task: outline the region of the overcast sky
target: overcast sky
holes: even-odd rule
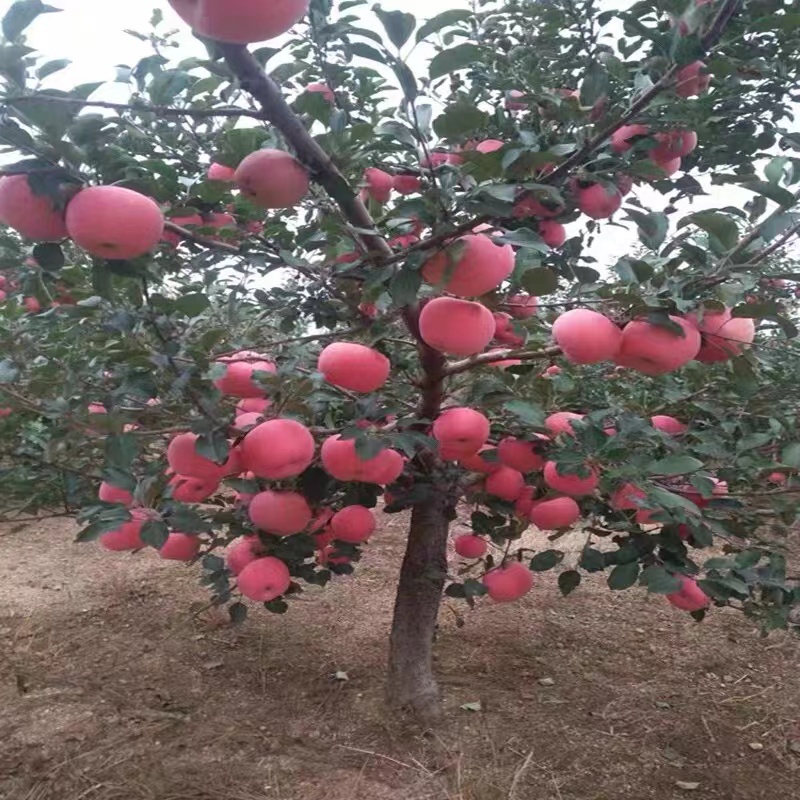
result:
[[[73,62],[69,68],[47,80],[47,86],[67,89],[79,83],[102,80],[113,81],[116,74],[115,66],[122,64],[132,66],[142,57],[150,53],[148,44],[124,33],[124,29],[147,31],[152,10],[157,6],[163,9],[166,25],[180,29],[186,28],[166,2],[119,2],[112,0],[49,0],[49,4],[66,9],[60,13],[44,14],[35,21],[28,31],[29,41],[49,59],[68,58]],[[631,252],[638,242],[635,228],[628,222],[628,231],[616,226],[601,236],[593,249],[593,254],[606,264],[613,264],[618,258]],[[694,200],[693,210],[735,203],[740,205],[752,196],[749,192],[726,185],[723,197],[719,189],[710,196]],[[170,57],[180,58],[206,55],[203,46],[186,30],[180,34],[181,47],[169,53]],[[427,19],[446,9],[469,5],[465,0],[426,0],[420,4]],[[102,88],[93,95],[93,99],[126,100],[128,86],[111,84]],[[647,188],[636,190],[643,203],[655,210],[665,208],[667,198]],[[407,0],[383,0],[382,7],[387,10],[399,9],[410,10]],[[417,51],[412,66],[417,71],[424,68],[430,52]],[[365,10],[371,19],[365,26],[379,29],[379,23],[369,11]],[[569,227],[573,234],[583,224],[579,222]],[[613,6],[629,5],[628,0],[621,0]]]

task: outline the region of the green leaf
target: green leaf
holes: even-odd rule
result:
[[[482,61],[484,56],[484,50],[474,43],[464,43],[440,52],[431,60],[429,68],[429,78],[433,80],[465,68],[473,66]]]
[[[195,444],[195,449],[197,454],[218,464],[224,463],[228,456],[229,452],[229,443],[224,431],[216,430],[209,433],[200,434]]]
[[[640,579],[640,584],[647,587],[648,592],[658,594],[669,594],[679,591],[682,585],[680,580],[661,566],[654,565],[646,568],[642,571]]]
[[[45,4],[40,0],[16,0],[2,19],[2,31],[5,38],[10,41],[16,40],[19,36],[40,14],[57,12],[61,10]]]
[[[399,11],[384,11],[378,5],[372,9],[383,25],[391,42],[399,49],[406,43],[414,30],[416,26],[416,18],[411,14]]]
[[[510,244],[516,247],[531,249],[543,253],[549,253],[550,247],[546,245],[539,235],[530,229],[526,228],[519,228],[497,237],[497,241]]]
[[[600,99],[608,93],[608,74],[605,68],[597,62],[593,62],[589,66],[583,78],[580,89],[580,102],[582,106],[592,106]]]
[[[530,293],[537,296],[547,295],[557,290],[559,281],[557,274],[548,267],[535,267],[525,271],[521,279],[522,286]]]
[[[233,624],[240,624],[246,620],[248,611],[248,607],[243,603],[239,602],[234,602],[228,609],[229,616]]]
[[[37,77],[41,80],[69,66],[72,62],[68,59],[58,59],[56,60],[52,60],[47,62],[37,69]]]
[[[781,460],[783,464],[800,469],[800,442],[792,442],[783,447],[781,455]]]
[[[0,384],[7,384],[15,382],[19,375],[19,370],[10,359],[0,360]]]
[[[190,293],[180,296],[174,303],[175,309],[179,312],[189,317],[196,317],[204,311],[210,306],[210,302],[207,296],[201,293]]]
[[[490,114],[476,107],[474,104],[466,102],[457,102],[446,107],[444,111],[433,123],[433,128],[437,136],[444,138],[456,138],[462,135],[481,130],[487,126]]]
[[[119,469],[126,470],[130,467],[138,452],[138,445],[135,437],[129,434],[123,433],[108,436],[105,443],[105,454],[106,464],[110,467],[115,467]]]
[[[531,560],[530,565],[530,569],[537,572],[546,571],[551,569],[558,565],[563,559],[565,554],[562,551],[551,549],[536,554]]]
[[[581,581],[581,574],[575,570],[567,570],[558,575],[558,586],[563,596],[567,596],[579,586]]]
[[[418,295],[422,282],[422,274],[418,271],[407,269],[403,269],[394,275],[389,284],[388,291],[395,305],[400,306],[408,305],[414,302]]]
[[[161,549],[166,542],[169,535],[169,528],[163,520],[150,519],[142,527],[140,537],[143,542],[157,549]]]
[[[743,187],[774,201],[784,208],[789,208],[795,204],[795,199],[792,193],[774,183],[757,181],[749,181],[742,183]]]
[[[784,156],[779,156],[772,158],[765,168],[764,171],[765,176],[771,184],[778,184],[783,177],[786,165],[790,163],[790,159]]]
[[[351,42],[350,48],[354,55],[383,64],[387,63],[388,57],[375,48],[363,42]]]
[[[444,594],[448,597],[455,599],[466,599],[466,592],[463,584],[457,583],[451,583],[445,588]]]
[[[543,409],[523,400],[513,400],[505,403],[503,407],[506,411],[528,424],[543,427],[545,416]]]
[[[465,9],[451,9],[441,13],[427,21],[418,29],[415,38],[416,42],[419,42],[432,34],[436,33],[444,28],[463,22],[469,21],[473,17],[473,13],[469,10]]]
[[[650,462],[646,468],[647,473],[651,475],[661,475],[665,476],[682,475],[697,471],[704,466],[703,462],[693,457],[680,455],[673,455],[665,458]]]
[[[283,614],[287,612],[289,607],[285,600],[280,599],[276,599],[265,603],[264,604],[264,608],[271,613],[279,614]]]
[[[33,249],[32,256],[41,267],[48,271],[58,271],[66,264],[65,257],[61,248],[57,243],[39,243]]]
[[[637,223],[639,236],[643,244],[652,250],[657,251],[664,242],[669,226],[669,220],[665,214],[658,212],[653,212],[646,214],[627,207],[625,210],[628,217],[632,219]]]
[[[682,227],[690,223],[695,225],[713,236],[727,249],[733,249],[738,242],[739,234],[738,227],[731,217],[712,211],[702,211],[688,216],[679,222],[678,227]]]
[[[614,567],[608,577],[607,583],[610,589],[615,590],[623,590],[629,588],[635,584],[639,575],[639,563],[635,561],[630,563],[620,564]]]
[[[605,561],[602,551],[590,547],[586,547],[582,550],[579,566],[588,572],[596,572],[605,570]]]
[[[645,261],[623,257],[615,264],[614,269],[624,283],[643,283],[649,280],[654,274],[654,270],[652,266]]]

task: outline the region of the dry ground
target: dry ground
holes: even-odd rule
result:
[[[392,590],[402,551],[402,519],[393,516],[376,538],[356,576],[292,601],[290,613],[279,618],[256,610],[241,627],[231,627],[219,613],[191,614],[190,606],[206,599],[195,569],[161,561],[151,553],[132,556],[102,553],[96,545],[74,545],[72,524],[46,521],[16,532],[0,525],[0,797],[4,800],[455,800],[747,800],[800,798],[800,648],[796,640],[780,633],[763,640],[735,611],[716,611],[701,625],[639,590],[611,594],[600,580],[586,582],[568,599],[558,597],[554,575],[541,575],[532,594],[513,606],[482,605],[474,613],[450,603],[442,612],[437,662],[446,698],[447,718],[437,731],[420,732],[383,711],[380,700]]]

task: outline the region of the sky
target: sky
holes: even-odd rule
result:
[[[48,0],[51,5],[65,9],[62,13],[43,14],[28,29],[29,42],[48,58],[70,58],[72,66],[47,79],[47,87],[68,89],[80,83],[101,80],[114,81],[117,65],[133,65],[142,57],[151,53],[148,44],[124,33],[125,28],[147,32],[153,8],[158,7],[164,11],[165,26],[183,30],[185,26],[165,1],[159,3],[144,1],[121,3],[114,0]],[[635,226],[617,213],[618,221],[626,225],[626,229],[616,226],[597,238],[591,253],[604,265],[611,265],[620,257],[631,253],[639,244]],[[751,193],[736,187],[726,186],[724,191],[709,186],[710,196],[695,198],[691,210],[698,210],[730,204],[741,205],[752,197]],[[169,57],[177,59],[205,55],[204,47],[187,31],[179,37],[182,46],[169,52]],[[447,9],[468,6],[467,0],[426,0],[422,5],[427,19]],[[111,83],[100,88],[91,98],[124,102],[128,95],[128,86]],[[637,195],[646,206],[656,211],[667,206],[667,197],[645,187],[637,190]],[[416,71],[424,70],[431,50],[416,49],[411,67]],[[410,10],[407,0],[384,0],[381,4],[385,10]],[[365,25],[379,30],[379,23],[369,11],[365,11],[372,19]],[[569,234],[574,235],[583,225],[580,221],[568,227]],[[634,0],[618,0],[617,7],[628,5]]]

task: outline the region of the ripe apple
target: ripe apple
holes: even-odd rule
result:
[[[175,475],[170,478],[171,495],[174,500],[184,503],[200,503],[212,495],[218,490],[221,478],[217,475],[201,478],[179,475]]]
[[[392,175],[378,168],[371,167],[366,169],[364,175],[364,184],[367,194],[375,201],[382,204],[389,201],[394,187],[394,179]]]
[[[258,425],[246,434],[241,444],[241,459],[243,468],[259,477],[275,480],[292,477],[301,474],[313,461],[315,445],[312,434],[304,425],[293,420],[280,418],[266,421]]]
[[[155,248],[162,236],[164,228],[164,217],[158,205],[150,197],[120,186],[94,186],[82,190],[69,202],[66,212],[66,225],[68,233],[75,243],[93,256],[121,260],[136,258]]]
[[[507,91],[504,103],[506,110],[513,111],[524,110],[528,108],[528,103],[520,99],[525,97],[526,93],[515,89]]]
[[[519,347],[523,345],[526,339],[514,332],[511,326],[512,316],[504,312],[494,312],[493,315],[495,322],[495,329],[494,340],[498,343],[513,347]]]
[[[199,437],[193,433],[187,432],[175,435],[170,442],[167,449],[167,458],[169,465],[176,474],[196,478],[211,480],[221,480],[233,465],[232,451],[223,465],[219,465],[197,453],[196,446]]]
[[[237,415],[248,413],[256,413],[261,415],[265,414],[272,404],[271,399],[260,397],[254,397],[250,398],[243,398],[237,403],[235,411]]]
[[[529,520],[540,530],[555,530],[571,526],[580,518],[580,509],[573,497],[556,497],[534,501],[528,516]]]
[[[654,163],[664,172],[666,177],[669,177],[676,173],[681,167],[681,157],[675,157],[677,158],[663,161],[654,160]],[[655,180],[658,178],[654,178],[651,180]]]
[[[556,319],[552,328],[553,339],[562,350],[565,357],[574,364],[591,364],[614,359],[620,349],[622,341],[622,331],[606,316],[590,309],[576,308],[565,312]]]
[[[308,10],[309,0],[215,0],[169,0],[170,4],[180,17],[198,33],[208,38],[230,43],[243,44],[265,41],[281,35],[302,19]]]
[[[538,222],[538,232],[544,242],[551,248],[557,248],[562,246],[566,240],[566,230],[562,224],[552,219],[544,219]]]
[[[511,602],[519,599],[530,591],[533,585],[533,573],[519,561],[511,561],[486,573],[483,577],[483,582],[487,589],[489,597],[496,602]]]
[[[189,562],[198,554],[201,543],[198,536],[179,532],[171,532],[168,536],[167,540],[158,551],[161,559]]]
[[[502,466],[497,470],[487,476],[485,483],[485,488],[486,492],[507,501],[513,502],[517,500],[521,493],[525,485],[524,478],[521,472],[508,466]]]
[[[130,513],[131,519],[123,523],[117,528],[102,534],[99,539],[101,546],[109,551],[122,551],[139,549],[145,547],[145,543],[140,538],[141,530],[145,523],[150,517],[150,513],[144,509],[133,509]]]
[[[52,200],[47,196],[36,194],[31,190],[27,175],[20,174],[0,177],[0,222],[18,231],[23,237],[36,241],[58,241],[68,236],[63,213],[54,207]]]
[[[287,536],[304,530],[312,520],[312,512],[304,496],[296,492],[266,490],[255,495],[249,504],[248,511],[249,517],[252,523],[261,530],[281,536]]]
[[[698,141],[696,131],[685,129],[677,129],[669,131],[656,133],[654,137],[659,144],[649,151],[649,156],[657,163],[669,162],[674,159],[686,156],[696,148]]]
[[[455,552],[461,557],[471,559],[478,559],[483,557],[488,551],[488,545],[486,540],[477,535],[467,534],[461,534],[455,538],[454,543]]]
[[[492,153],[500,149],[504,146],[504,142],[497,139],[487,139],[479,142],[475,145],[475,151],[484,154]]]
[[[625,483],[613,492],[609,499],[609,505],[616,510],[638,510],[642,507],[638,500],[645,500],[646,496],[645,492],[631,483]]]
[[[491,236],[479,233],[462,236],[445,249],[432,255],[422,267],[422,275],[428,283],[442,288],[446,291],[460,297],[480,296],[495,289],[513,272],[515,261],[513,248],[509,245],[498,245]]]
[[[306,92],[321,94],[327,103],[334,106],[335,100],[335,95],[333,91],[326,83],[320,82],[314,82],[309,84],[305,88]]]
[[[664,327],[655,325],[645,320],[633,320],[626,325],[622,333],[622,344],[615,361],[618,365],[635,369],[649,375],[659,375],[674,371],[695,358],[700,349],[701,343],[700,333],[689,321],[683,318],[672,315],[668,318],[682,330],[682,335]]]
[[[544,465],[543,475],[545,483],[553,490],[572,496],[581,496],[591,494],[597,488],[599,477],[595,469],[590,467],[588,476],[582,477],[577,474],[560,471],[555,461],[549,461]]]
[[[549,441],[548,437],[535,434],[536,439],[532,441],[527,441],[513,437],[506,437],[500,440],[497,450],[499,461],[504,465],[522,473],[526,473],[539,470],[544,466],[545,458],[539,452],[540,448]]]
[[[226,553],[225,558],[227,569],[235,576],[239,575],[245,566],[263,555],[263,546],[257,534],[243,537],[235,542]]]
[[[783,473],[775,471],[769,474],[766,479],[769,482],[776,485],[782,485],[786,484],[787,480],[787,476]]]
[[[439,442],[441,457],[447,460],[456,460],[466,455],[477,453],[489,437],[490,427],[488,419],[481,413],[473,409],[464,407],[452,407],[443,411],[434,422],[432,428],[433,437]]]
[[[419,192],[421,187],[421,180],[418,175],[408,174],[399,174],[394,176],[393,186],[396,191],[400,194],[405,195]]]
[[[235,168],[214,162],[209,167],[207,174],[207,179],[225,182],[231,182],[234,180],[235,172]]]
[[[354,439],[343,439],[337,434],[326,439],[321,448],[321,460],[324,469],[337,480],[346,481],[358,481],[383,485],[393,483],[402,473],[405,463],[401,453],[391,449],[384,449],[371,459],[362,459],[358,456]]]
[[[484,306],[479,303],[448,297],[440,297],[429,301],[423,307],[419,317],[419,328],[422,339],[431,347],[442,352],[458,356],[467,356],[483,351],[495,335],[495,321],[491,312]]]
[[[541,373],[541,377],[549,378],[554,377],[562,373],[560,366],[556,365],[550,365]]]
[[[527,294],[515,294],[509,296],[505,303],[505,308],[511,316],[516,319],[528,319],[532,317],[536,314],[538,305],[538,298]]]
[[[275,149],[263,149],[254,152],[245,157],[236,169],[235,180],[243,195],[259,206],[266,208],[291,208],[298,204],[309,191],[309,176],[304,167],[290,154],[284,151]]]
[[[277,369],[276,365],[265,356],[253,351],[243,350],[233,354],[216,359],[215,363],[226,365],[225,373],[214,381],[214,385],[224,394],[241,398],[261,398],[266,391],[253,381],[253,373],[258,372],[276,373]]]
[[[339,387],[359,392],[372,392],[380,388],[389,377],[391,365],[389,359],[377,350],[360,344],[348,342],[335,342],[325,347],[319,356],[317,368],[329,383]]]
[[[129,506],[133,503],[134,499],[133,494],[129,491],[113,485],[105,481],[100,484],[98,495],[99,499],[104,502],[124,505]]]
[[[566,209],[566,204],[554,196],[547,194],[543,194],[539,197],[530,194],[526,194],[516,201],[512,211],[512,215],[517,218],[535,217],[540,218],[549,218],[556,217],[563,213]]]
[[[245,565],[238,576],[238,589],[244,597],[259,602],[269,602],[284,594],[292,583],[288,568],[284,562],[272,556],[267,556],[262,558],[258,558]]]
[[[376,522],[375,516],[371,510],[361,505],[350,505],[335,513],[330,521],[330,526],[334,539],[354,544],[365,542],[375,532]]]
[[[514,507],[514,511],[517,517],[521,519],[527,520],[535,502],[536,494],[536,488],[532,486],[526,485],[523,489],[516,501]]]
[[[604,183],[594,183],[585,187],[578,185],[575,191],[577,205],[581,212],[594,219],[605,219],[611,217],[613,213],[620,208],[622,201],[622,195],[616,186]]]
[[[502,465],[498,460],[489,460],[482,455],[488,453],[496,453],[496,449],[490,445],[485,445],[476,453],[470,454],[463,456],[458,459],[461,466],[468,471],[484,474],[490,474],[498,470]]]
[[[675,93],[680,97],[687,98],[695,96],[706,90],[710,84],[711,76],[704,72],[705,66],[704,62],[698,60],[683,67],[676,75],[676,83],[674,89]]]
[[[611,137],[611,149],[616,153],[620,154],[630,150],[633,145],[631,140],[637,137],[643,137],[649,135],[649,126],[642,124],[632,124],[630,125],[623,125],[614,132]]]
[[[755,336],[755,323],[752,318],[740,317],[733,317],[730,308],[720,311],[705,309],[701,318],[697,312],[689,313],[686,318],[702,335],[702,344],[696,356],[696,360],[707,363],[723,361],[739,355],[752,343]]]
[[[681,588],[676,592],[666,595],[668,602],[680,610],[692,612],[707,608],[710,603],[710,599],[699,586],[695,579],[685,576],[677,576],[681,582]]]
[[[23,304],[27,312],[31,314],[35,314],[39,313],[42,309],[40,301],[36,297],[31,296],[24,298]]]
[[[684,433],[688,430],[688,426],[672,416],[666,415],[655,415],[650,418],[652,426],[658,430],[673,435],[680,435]]]
[[[550,414],[545,420],[545,426],[550,434],[554,436],[563,433],[572,436],[574,435],[574,430],[571,422],[583,419],[585,415],[579,413],[563,411]]]

